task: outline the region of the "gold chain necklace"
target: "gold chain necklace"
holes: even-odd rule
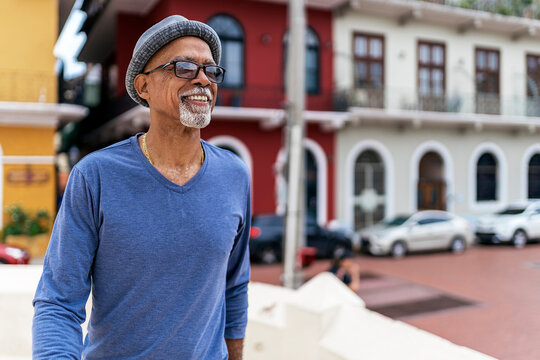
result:
[[[147,133],[145,133],[142,138],[143,152],[146,158],[150,163],[152,165],[154,165],[153,161],[151,159],[146,143],[146,139]],[[201,167],[204,163],[205,155],[204,150],[201,143]]]
[[[145,156],[152,166],[153,165],[154,165],[150,157],[147,147],[146,143],[146,139],[147,133],[145,133],[142,138],[143,150]]]

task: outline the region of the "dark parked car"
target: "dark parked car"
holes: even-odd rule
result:
[[[251,258],[255,261],[269,264],[281,261],[282,257],[284,226],[284,217],[277,215],[259,215],[253,217],[250,235],[250,252]],[[341,232],[335,231],[331,231],[320,226],[314,219],[308,218],[305,225],[306,241],[306,246],[315,248],[317,251],[317,258],[324,258],[332,257],[337,250],[341,249],[351,249],[351,240]]]
[[[30,259],[29,253],[25,250],[18,247],[12,245],[0,244],[0,264],[28,264]]]

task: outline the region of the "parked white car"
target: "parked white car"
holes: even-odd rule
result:
[[[540,239],[540,202],[536,201],[537,202],[518,203],[510,205],[505,209],[495,214],[480,217],[476,225],[475,233],[479,242],[498,243],[504,242],[511,243],[517,247],[524,247],[528,241],[534,239]]]
[[[470,224],[465,219],[445,211],[427,210],[406,216],[398,216],[361,231],[362,247],[374,255],[390,255],[397,258],[403,257],[407,252],[428,250],[447,249],[460,254],[473,242],[474,238]]]

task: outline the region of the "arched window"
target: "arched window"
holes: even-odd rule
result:
[[[483,153],[478,160],[477,164],[476,189],[476,201],[490,201],[497,200],[497,162],[495,157],[490,153]]]
[[[356,230],[375,224],[384,218],[385,210],[385,173],[384,165],[380,156],[375,150],[364,150],[357,158],[355,163],[354,176],[354,226]]]
[[[239,23],[234,19],[227,15],[217,15],[208,20],[208,25],[212,27],[216,32],[221,40],[222,48],[221,64],[226,70],[225,78],[221,86],[227,88],[241,88],[244,84],[244,36],[243,31]]]
[[[528,199],[540,199],[540,155],[538,153],[531,157],[529,162],[528,171]]]
[[[305,65],[305,80],[306,92],[309,94],[315,94],[319,93],[319,40],[317,35],[311,28],[307,27],[306,30],[306,42]],[[283,42],[284,46],[284,70],[285,82],[286,84],[287,62],[287,54],[289,33],[287,32],[284,36]]]
[[[422,158],[419,164],[419,173],[417,199],[417,209],[422,210],[429,209],[446,210],[446,182],[444,176],[444,162],[440,154],[434,151],[428,151]]]

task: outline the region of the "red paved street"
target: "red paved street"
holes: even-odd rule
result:
[[[361,255],[356,258],[361,268],[362,280],[360,294],[369,308],[377,309],[388,315],[462,345],[504,360],[521,360],[540,359],[540,344],[537,339],[540,329],[540,244],[532,244],[520,250],[509,246],[477,246],[470,249],[464,254],[436,253],[411,255],[399,260]],[[267,266],[254,264],[252,268],[252,281],[280,284],[281,265]],[[329,261],[318,261],[303,273],[306,279],[328,268]]]

